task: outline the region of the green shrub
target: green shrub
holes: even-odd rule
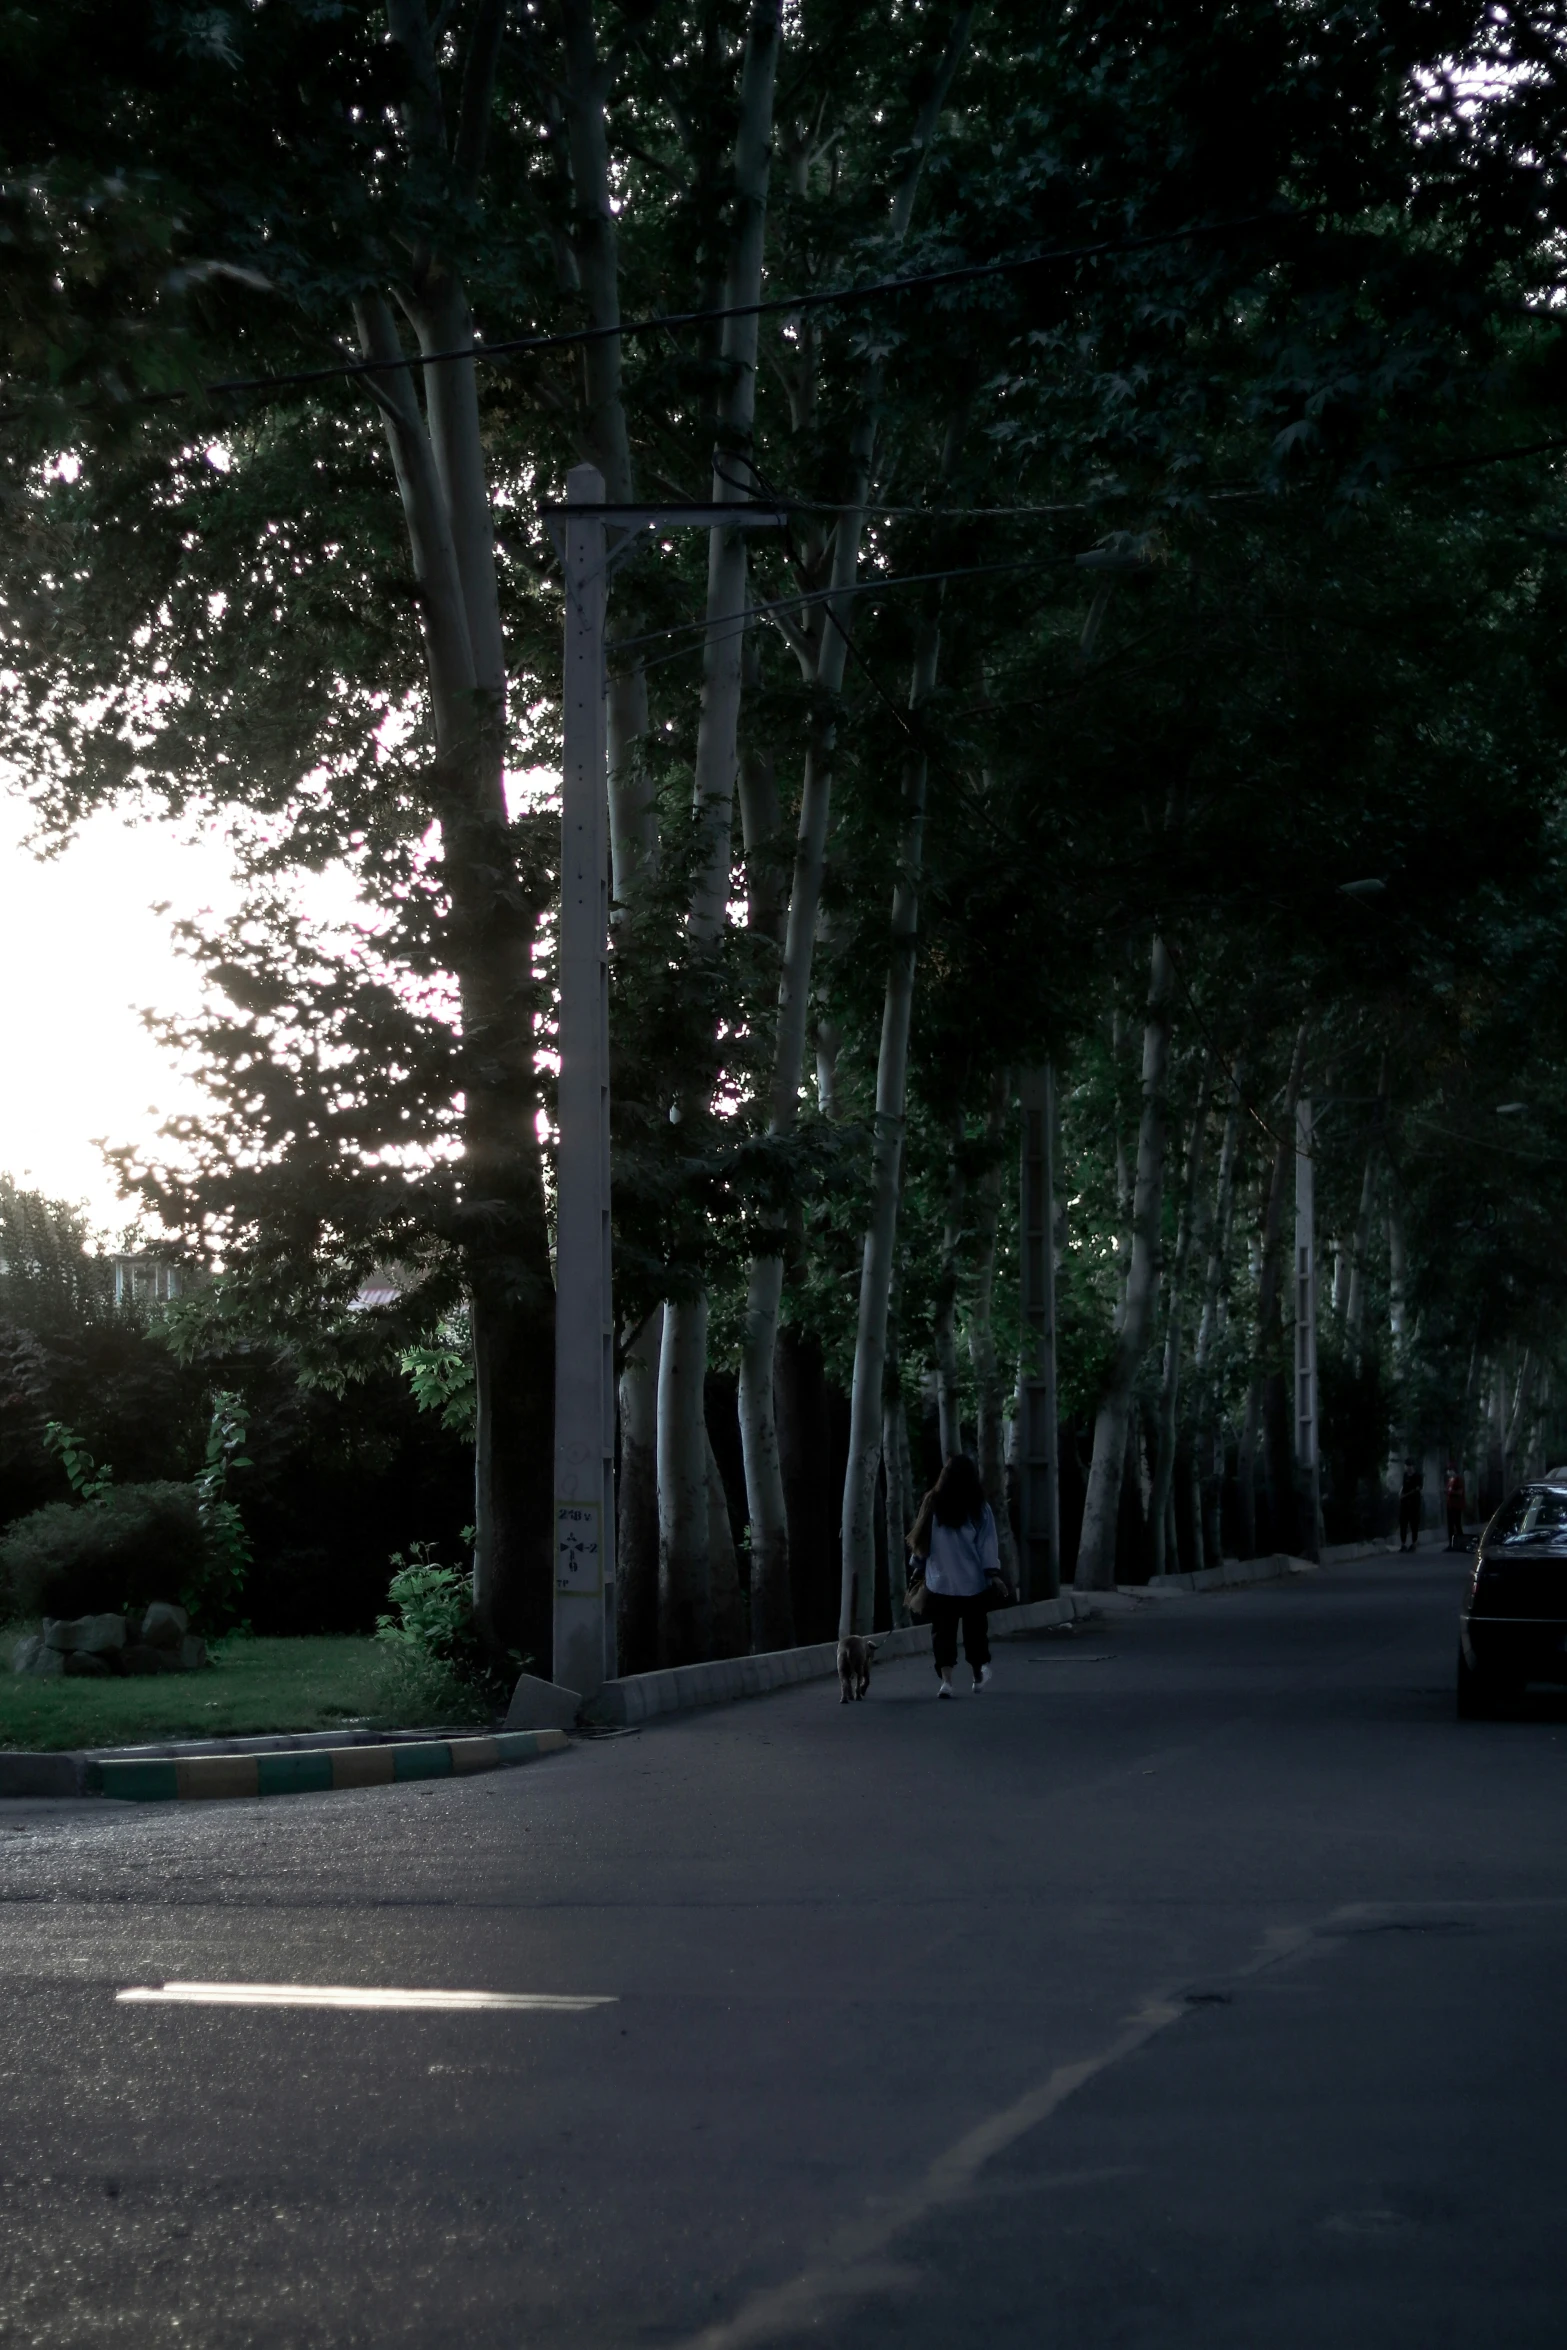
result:
[[[388,1704],[449,1709],[448,1719],[481,1718],[505,1706],[523,1660],[511,1658],[512,1671],[498,1667],[487,1655],[474,1622],[470,1576],[437,1564],[428,1545],[414,1544],[410,1560],[394,1553],[388,1598],[396,1614],[377,1616],[376,1637],[384,1655],[383,1680]]]
[[[195,1487],[186,1483],[156,1482],[110,1487],[91,1503],[52,1503],[15,1521],[0,1540],[0,1590],[7,1612],[19,1618],[65,1617],[143,1607],[153,1599],[179,1599],[204,1590],[208,1575],[208,1548]]]

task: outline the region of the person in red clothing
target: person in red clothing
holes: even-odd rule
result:
[[[1463,1549],[1465,1545],[1466,1494],[1462,1470],[1455,1464],[1449,1466],[1444,1487],[1447,1525],[1447,1547],[1450,1551]]]

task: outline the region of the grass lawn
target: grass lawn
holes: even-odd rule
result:
[[[50,1750],[135,1744],[155,1740],[366,1726],[411,1727],[463,1719],[464,1706],[439,1682],[423,1698],[388,1681],[385,1651],[370,1637],[231,1638],[220,1645],[215,1663],[199,1673],[107,1679],[37,1679],[8,1670],[13,1638],[0,1638],[0,1749]]]

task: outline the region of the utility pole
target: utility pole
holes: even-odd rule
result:
[[[702,505],[668,507],[605,505],[603,476],[589,464],[568,474],[566,503],[545,505],[540,513],[561,557],[565,592],[558,1037],[560,1061],[557,1097],[553,1680],[587,1698],[616,1672],[614,1452],[616,1411],[612,1277],[608,996],[608,882],[605,620],[609,577],[647,528],[781,527],[783,510],[758,506]]]
[[[555,1362],[553,1679],[589,1698],[615,1673],[614,1448],[615,1419],[609,1163],[607,780],[604,637],[607,577],[602,475],[585,464],[569,473],[562,539],[565,603],[558,1036],[560,1057],[556,1173],[556,1335]]]
[[[1022,1363],[1019,1390],[1021,1425],[1019,1433],[1020,1598],[1027,1602],[1057,1597],[1060,1589],[1059,1482],[1057,1402],[1054,1157],[1055,1131],[1055,1084],[1051,1063],[1020,1075],[1021,1122],[1020,1185]]]
[[[1296,1109],[1295,1350],[1295,1461],[1303,1522],[1299,1536],[1303,1555],[1316,1560],[1320,1546],[1320,1483],[1314,1204],[1314,1131],[1311,1099],[1303,1093],[1298,1097]]]

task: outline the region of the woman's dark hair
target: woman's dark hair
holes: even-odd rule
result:
[[[959,1454],[949,1458],[944,1465],[931,1496],[933,1515],[944,1525],[953,1528],[979,1520],[986,1505],[982,1482],[976,1465],[967,1455]]]

